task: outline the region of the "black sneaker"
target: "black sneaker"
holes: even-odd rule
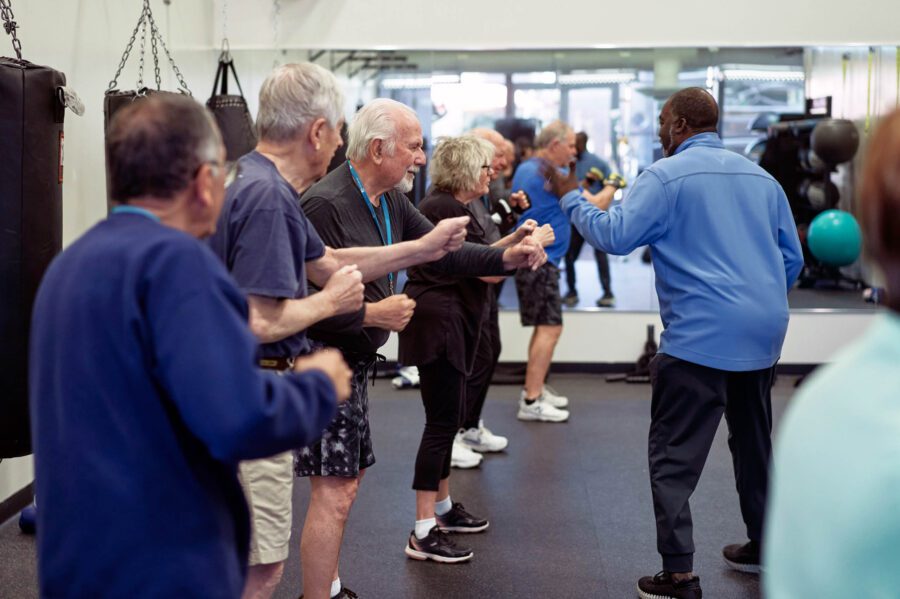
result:
[[[480,532],[488,528],[489,524],[488,520],[476,517],[466,512],[462,504],[455,501],[452,505],[451,510],[442,516],[436,516],[437,526],[442,530],[446,532],[467,533],[473,533]]]
[[[688,580],[680,582],[673,582],[670,572],[662,571],[652,577],[646,576],[641,578],[638,582],[637,588],[639,596],[643,599],[702,599],[702,592],[699,582],[699,577],[695,576]]]
[[[577,292],[569,291],[562,299],[563,304],[569,307],[573,307],[577,305],[579,301],[579,296],[578,298]]]
[[[598,299],[596,303],[598,307],[615,307],[615,297],[610,293],[606,293],[599,299]]]
[[[359,597],[356,593],[346,587],[342,586],[340,592],[333,599],[358,599]],[[299,599],[304,599],[304,595],[302,593],[299,597]]]
[[[754,573],[758,574],[760,571],[760,547],[758,542],[750,541],[745,544],[734,544],[724,547],[722,552],[725,563],[730,567],[741,572]]]
[[[468,548],[457,547],[451,538],[436,525],[431,529],[426,537],[422,539],[416,538],[415,533],[411,533],[405,551],[408,557],[418,560],[431,560],[442,563],[456,563],[470,560],[474,552]]]

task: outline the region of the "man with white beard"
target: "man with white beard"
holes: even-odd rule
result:
[[[340,349],[354,373],[351,397],[338,413],[320,442],[297,452],[296,475],[310,478],[312,491],[301,543],[301,554],[305,599],[322,599],[330,586],[334,597],[343,591],[338,571],[340,546],[346,521],[364,471],[375,463],[368,417],[367,371],[375,364],[378,349],[386,342],[391,331],[401,331],[411,319],[416,302],[396,290],[396,272],[366,283],[364,307],[357,312],[320,321],[308,330],[311,340]],[[348,130],[347,162],[325,176],[302,196],[301,207],[326,245],[335,248],[387,245],[421,238],[435,227],[421,214],[403,194],[411,191],[416,173],[426,163],[421,126],[413,109],[390,99],[375,99],[358,112]],[[469,243],[431,265],[447,273],[476,276],[503,275],[544,257],[543,248],[529,237],[507,250]]]

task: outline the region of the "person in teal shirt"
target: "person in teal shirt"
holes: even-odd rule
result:
[[[888,310],[879,316],[864,336],[840,353],[832,364],[817,371],[794,397],[778,432],[763,549],[764,587],[768,599],[814,597],[818,599],[900,597],[900,387],[900,181],[900,110],[883,120],[871,141],[860,195],[861,223],[869,252],[885,274]]]

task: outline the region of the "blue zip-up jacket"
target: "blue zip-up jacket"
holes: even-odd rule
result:
[[[748,371],[771,367],[779,358],[789,318],[787,295],[804,264],[796,226],[784,191],[772,176],[747,159],[726,149],[715,133],[702,133],[683,141],[673,156],[656,162],[638,178],[626,201],[603,212],[585,201],[576,189],[561,198],[562,208],[578,231],[594,246],[609,253],[624,255],[643,245],[651,245],[663,330],[659,352],[702,365],[727,371]]]

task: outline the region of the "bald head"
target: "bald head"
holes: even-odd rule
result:
[[[487,141],[493,145],[494,150],[491,162],[492,169],[491,180],[495,180],[500,174],[508,168],[509,164],[505,150],[505,146],[506,140],[500,133],[494,130],[485,128],[474,128],[468,134]]]
[[[667,103],[675,119],[684,118],[687,126],[695,133],[707,132],[716,130],[719,118],[718,106],[714,98],[707,90],[697,87],[692,87],[681,90],[670,97]]]
[[[681,90],[670,97],[661,110],[659,118],[659,136],[665,156],[672,156],[686,139],[701,133],[715,132],[718,122],[718,107],[712,95],[704,89],[696,87]]]

